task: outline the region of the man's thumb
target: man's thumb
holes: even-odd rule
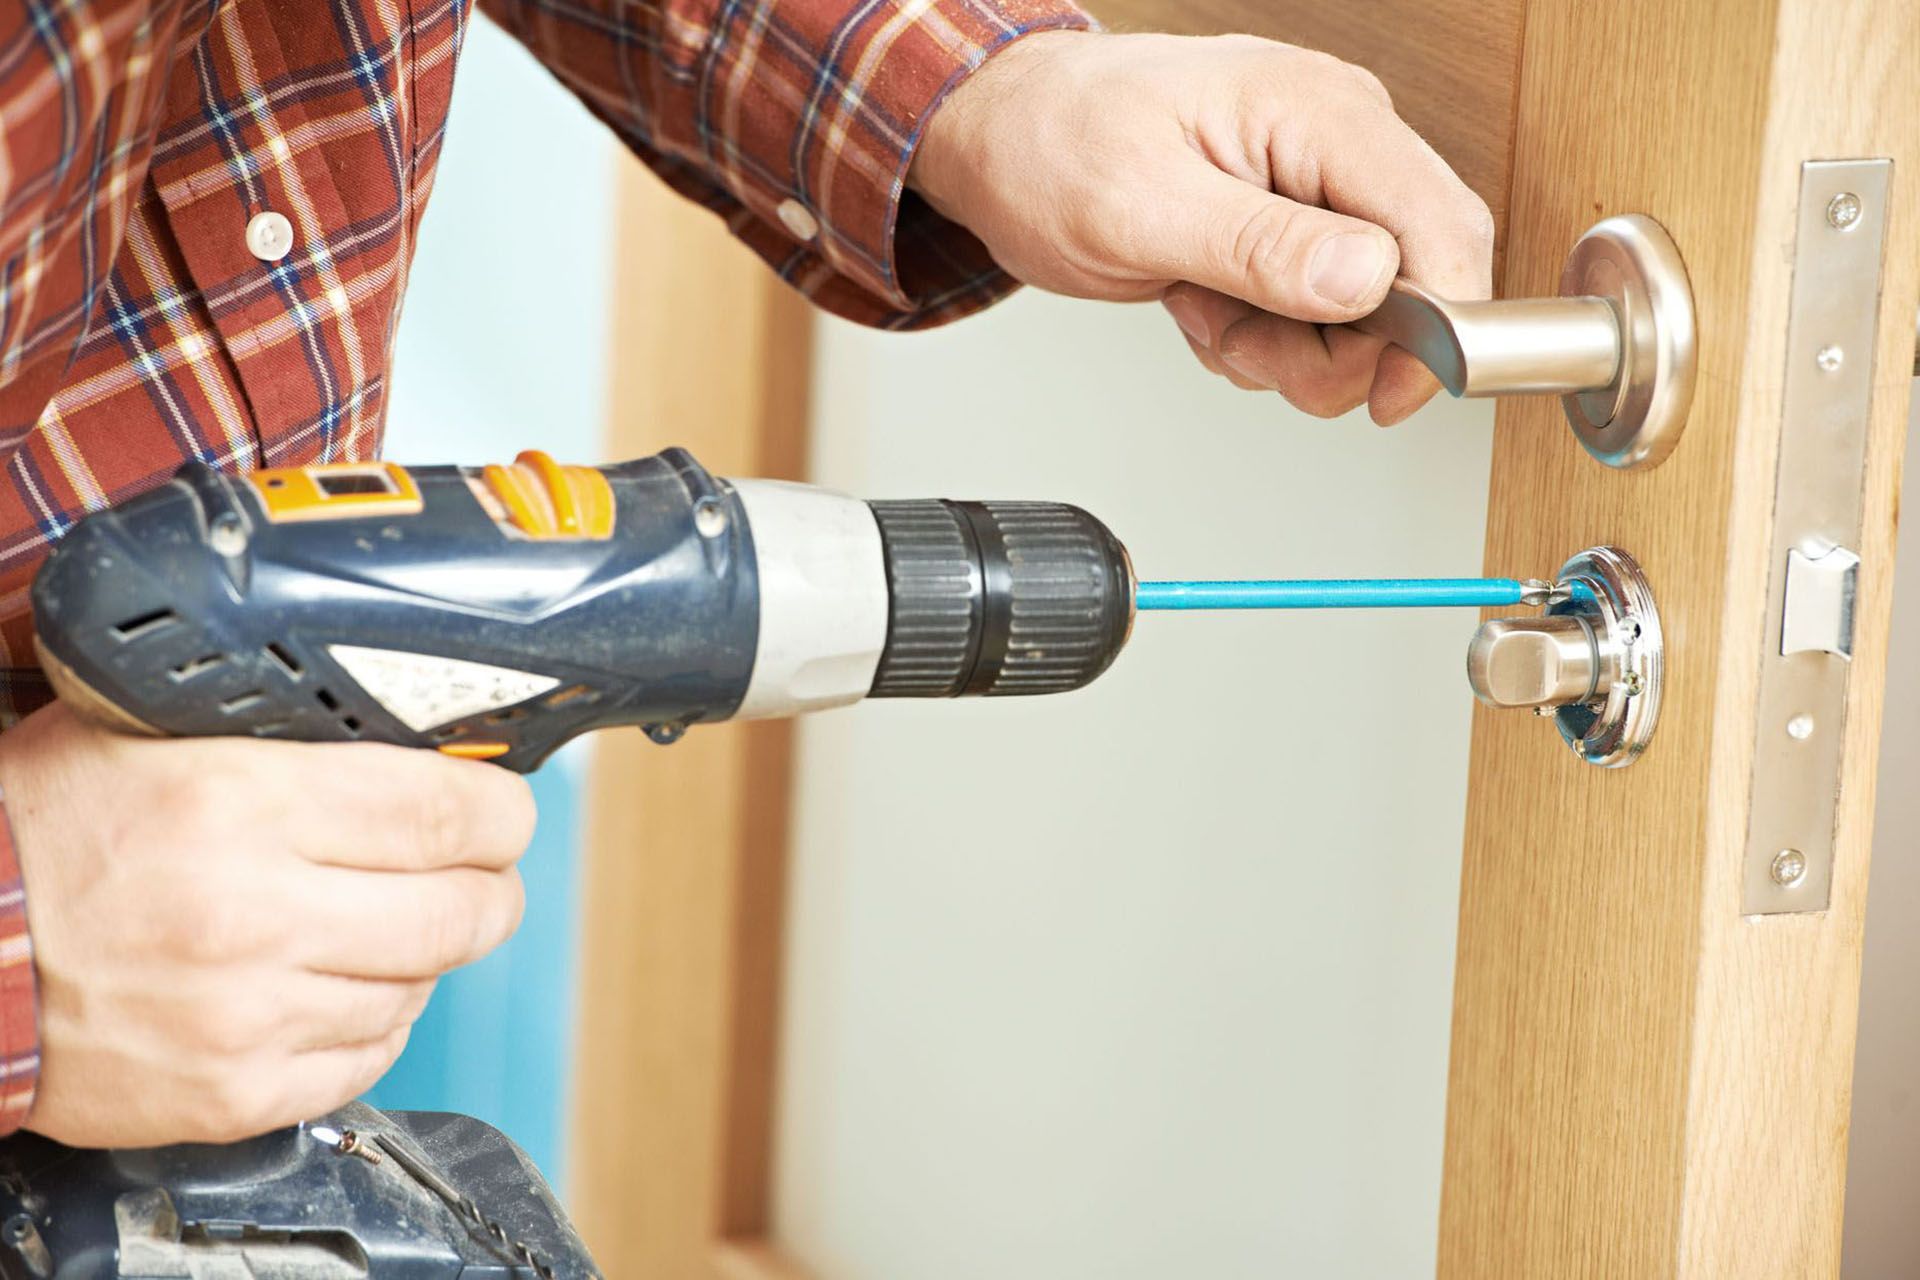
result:
[[[1242,299],[1269,312],[1315,323],[1340,323],[1368,313],[1380,303],[1399,266],[1398,246],[1390,234],[1372,223],[1289,200],[1215,170],[1196,201],[1185,206],[1185,238],[1201,237],[1185,256],[1191,265],[1182,278]]]

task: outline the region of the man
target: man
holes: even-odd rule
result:
[[[132,740],[98,732],[51,705],[32,665],[25,587],[47,547],[81,514],[159,483],[189,457],[239,469],[366,456],[379,448],[393,332],[439,146],[468,0],[0,0],[0,663],[15,725],[0,740],[0,1129],[22,1125],[85,1146],[230,1139],[323,1112],[368,1087],[395,1058],[440,973],[479,957],[513,931],[522,905],[515,866],[534,821],[523,781],[489,766],[372,744]],[[1367,313],[1398,270],[1454,298],[1487,295],[1492,231],[1486,209],[1396,116],[1377,80],[1338,61],[1260,39],[1100,35],[1064,0],[481,0],[671,184],[722,215],[736,234],[821,307],[866,323],[910,329],[961,317],[1025,282],[1088,298],[1162,301],[1209,369],[1330,416],[1365,402],[1381,424],[1405,418],[1436,389],[1412,358],[1352,332],[1317,327]],[[529,227],[528,253],[567,227]]]

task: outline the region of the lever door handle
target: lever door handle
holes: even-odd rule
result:
[[[1621,361],[1620,326],[1612,302],[1598,297],[1524,299],[1508,301],[1449,301],[1405,278],[1395,280],[1380,307],[1351,326],[1402,347],[1420,359],[1455,397],[1483,397],[1516,394],[1578,394],[1609,387],[1615,382]]]
[[[1380,308],[1350,325],[1412,352],[1454,396],[1560,394],[1569,424],[1589,452],[1612,467],[1652,466],[1669,454],[1678,440],[1691,403],[1695,371],[1695,322],[1689,281],[1678,250],[1660,225],[1645,215],[1629,214],[1604,219],[1577,242],[1563,270],[1560,297],[1489,301],[1455,301],[1441,298],[1408,279],[1395,280]]]

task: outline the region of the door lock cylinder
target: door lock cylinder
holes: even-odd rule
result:
[[[1499,709],[1529,708],[1554,719],[1564,740],[1587,762],[1606,767],[1626,766],[1646,748],[1658,717],[1663,663],[1662,635],[1650,585],[1632,556],[1616,547],[1596,547],[1573,556],[1560,570],[1553,601],[1542,616],[1492,619],[1480,625],[1468,649],[1468,679],[1479,700]]]

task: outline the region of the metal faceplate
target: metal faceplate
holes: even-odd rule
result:
[[[1829,903],[1834,840],[1850,689],[1854,592],[1863,515],[1863,486],[1891,162],[1887,160],[1812,161],[1803,165],[1790,306],[1765,620],[1762,636],[1749,822],[1743,877],[1743,914],[1819,911]]]

